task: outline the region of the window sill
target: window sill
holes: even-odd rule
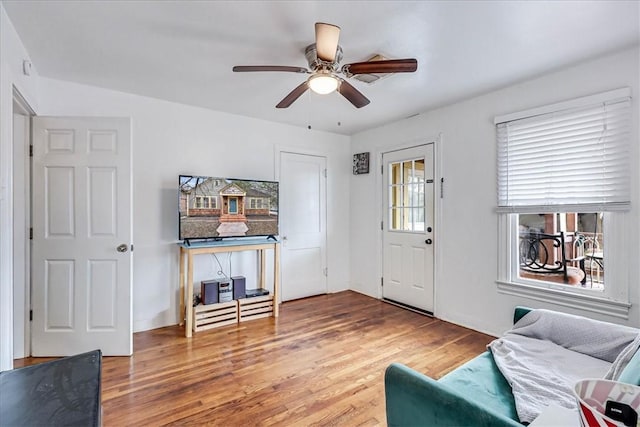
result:
[[[503,294],[512,295],[555,304],[576,309],[584,310],[615,317],[626,320],[629,316],[630,303],[617,301],[590,295],[585,295],[557,289],[544,288],[530,285],[503,281],[496,281],[499,292]]]

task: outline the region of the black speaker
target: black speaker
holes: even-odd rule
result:
[[[209,281],[201,281],[201,296],[202,304],[206,305],[211,304],[218,303],[219,299],[218,294],[219,296],[219,281],[215,280]]]
[[[236,276],[231,278],[233,285],[233,299],[237,300],[238,299],[244,299],[246,296],[246,280],[244,276]]]

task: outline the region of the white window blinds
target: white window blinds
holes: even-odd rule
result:
[[[620,90],[609,93],[619,95],[614,99],[606,99],[594,103],[594,98],[604,98],[599,96],[583,98],[591,102],[577,107],[575,102],[565,104],[565,108],[549,112],[532,111],[534,115],[501,122],[497,119],[498,171],[498,212],[565,212],[570,211],[591,212],[629,209],[630,201],[629,142],[630,138],[630,96],[620,97]],[[562,103],[551,107],[559,108]]]

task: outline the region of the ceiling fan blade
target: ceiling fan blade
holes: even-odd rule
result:
[[[315,23],[316,46],[317,56],[321,61],[334,62],[338,45],[340,31],[340,27],[331,24],[323,23]]]
[[[261,65],[256,66],[234,66],[233,69],[234,72],[260,72],[265,71],[288,72],[305,73],[305,74],[310,72],[307,69],[302,67],[288,66],[279,66]]]
[[[342,72],[348,76],[360,74],[383,74],[390,73],[413,72],[417,71],[417,60],[413,58],[407,59],[397,59],[391,60],[371,61],[346,64],[342,67]]]
[[[308,86],[307,81],[305,81],[288,94],[282,101],[276,105],[276,108],[287,108],[301,96],[305,92],[308,90]]]
[[[338,91],[357,108],[361,108],[369,104],[370,100],[367,98],[359,91],[353,86],[346,81],[340,78],[341,82]]]

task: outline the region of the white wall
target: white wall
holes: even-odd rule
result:
[[[633,185],[631,217],[627,252],[630,283],[631,311],[627,322],[588,313],[594,317],[640,327],[639,291],[640,259],[640,181],[639,177],[640,157],[638,146],[638,102],[640,98],[639,47],[581,64],[503,89],[352,136],[352,153],[371,151],[375,160],[382,147],[387,147],[442,134],[441,146],[445,196],[442,202],[442,223],[436,243],[440,254],[435,313],[437,317],[497,336],[510,327],[514,305],[518,304],[544,308],[560,309],[551,305],[498,293],[496,285],[498,251],[496,201],[496,140],[493,120],[495,116],[627,86],[632,88],[634,130],[632,140],[632,157]],[[381,207],[377,196],[376,173],[351,178],[351,281],[353,289],[374,296],[380,295],[379,284],[382,269],[374,261],[379,258],[380,244],[379,226]]]
[[[634,96],[633,207],[628,251],[631,301],[633,305],[628,324],[640,326],[638,279],[640,275],[639,187],[640,156],[638,146],[639,48],[595,60],[510,87],[349,137],[281,125],[73,83],[38,78],[34,68],[32,77],[22,76],[22,61],[29,58],[0,2],[0,371],[12,367],[12,210],[12,89],[16,87],[38,115],[102,116],[131,116],[133,125],[134,231],[134,331],[175,324],[177,320],[177,288],[178,282],[176,191],[178,173],[211,174],[272,180],[275,175],[274,152],[279,145],[324,153],[328,158],[328,248],[329,284],[331,293],[348,288],[379,297],[380,200],[375,173],[351,177],[351,153],[372,151],[372,172],[380,168],[376,162],[382,147],[401,146],[410,141],[432,139],[440,133],[445,193],[441,231],[437,229],[440,260],[435,312],[441,318],[497,335],[509,327],[514,304],[540,306],[544,304],[499,294],[496,287],[497,225],[495,210],[495,145],[494,116],[630,85]],[[212,274],[211,259],[198,259],[196,281]],[[244,258],[234,259],[234,274],[256,263]],[[345,216],[344,206],[350,206],[349,217]]]
[[[14,194],[13,187],[13,169],[12,165],[13,153],[13,93],[14,87],[29,104],[33,108],[37,108],[37,73],[34,67],[30,76],[23,75],[22,66],[24,60],[30,60],[29,56],[17,34],[5,11],[4,7],[0,2],[0,338],[0,371],[12,368],[13,364],[13,268],[13,221],[14,195],[18,205],[24,202],[20,194]]]
[[[349,179],[351,171],[349,137],[273,123],[134,95],[49,79],[42,79],[40,83],[40,101],[39,115],[70,116],[130,116],[132,120],[133,172],[133,236],[134,240],[133,299],[134,330],[139,331],[177,323],[178,268],[177,227],[177,180],[180,173],[259,179],[275,179],[275,147],[297,147],[326,155],[328,166],[328,241],[329,291],[334,292],[349,288],[349,223],[341,208],[349,205]],[[211,256],[201,255],[195,265],[195,280],[217,277]],[[246,275],[249,280],[256,280],[249,269],[257,264],[239,254],[233,254],[233,273]],[[220,259],[227,273],[227,255],[221,255]]]

